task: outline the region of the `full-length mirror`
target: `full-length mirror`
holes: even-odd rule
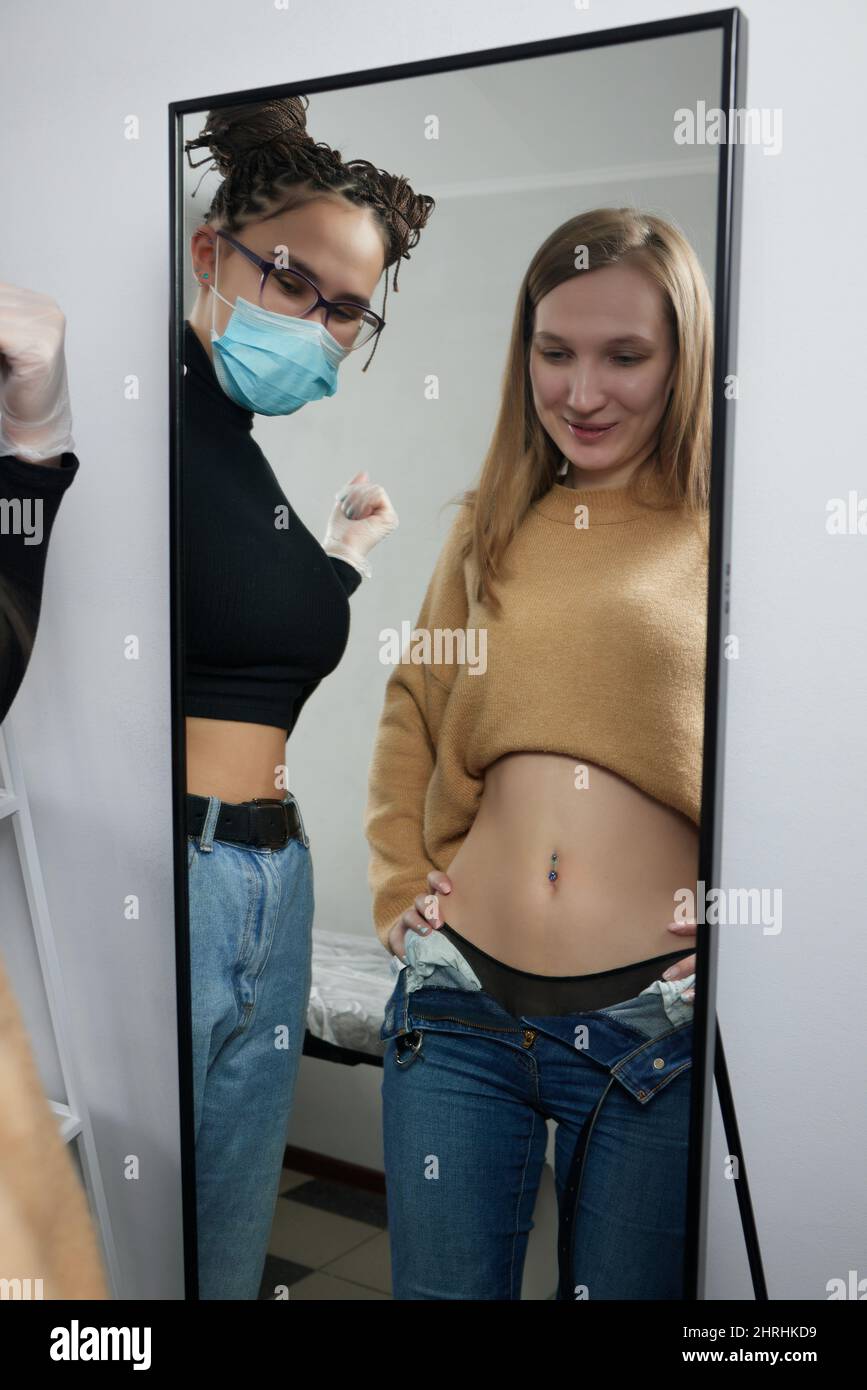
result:
[[[677,1299],[694,1296],[706,1047],[713,1002],[700,987],[710,944],[696,914],[714,810],[713,749],[704,746],[708,702],[717,700],[716,615],[709,603],[723,562],[712,525],[725,454],[714,416],[716,298],[726,293],[718,240],[733,211],[719,145],[704,138],[704,111],[718,107],[730,67],[729,30],[716,19],[628,39],[563,42],[176,106],[176,565],[178,849],[184,849],[179,995],[190,1007],[183,1047],[188,1211],[195,1214],[195,1251],[188,1251],[201,1299]]]

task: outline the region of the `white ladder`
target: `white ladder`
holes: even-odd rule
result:
[[[81,1088],[70,1042],[67,1005],[20,759],[9,717],[0,726],[0,821],[11,817],[41,970],[66,1096],[65,1103],[49,1099],[49,1106],[57,1118],[63,1143],[75,1143],[92,1215],[96,1216],[96,1225],[101,1242],[106,1278],[113,1299],[120,1298],[120,1280],[115,1247],[89,1112]]]

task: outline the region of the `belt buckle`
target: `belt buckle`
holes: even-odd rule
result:
[[[283,848],[291,837],[284,803],[274,798],[253,798],[251,804],[257,813],[260,808],[278,806],[283,810],[283,828],[276,840],[273,835],[263,835],[260,829],[260,823],[267,827],[271,822],[272,818],[264,819],[254,813],[255,829],[259,843],[270,849],[275,850]]]

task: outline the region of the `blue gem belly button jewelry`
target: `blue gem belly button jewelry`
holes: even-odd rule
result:
[[[556,852],[553,852],[551,856],[552,867],[548,874],[548,877],[551,882],[555,881],[558,877],[558,873],[556,869],[556,865],[558,861],[558,857]]]

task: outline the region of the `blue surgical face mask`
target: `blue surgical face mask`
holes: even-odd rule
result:
[[[305,404],[336,393],[338,364],[348,353],[321,323],[268,311],[238,296],[223,335],[217,335],[214,328],[215,303],[212,298],[211,343],[215,373],[222,389],[239,405],[251,411],[267,415],[289,415]],[[227,300],[212,285],[212,294],[228,304]]]

